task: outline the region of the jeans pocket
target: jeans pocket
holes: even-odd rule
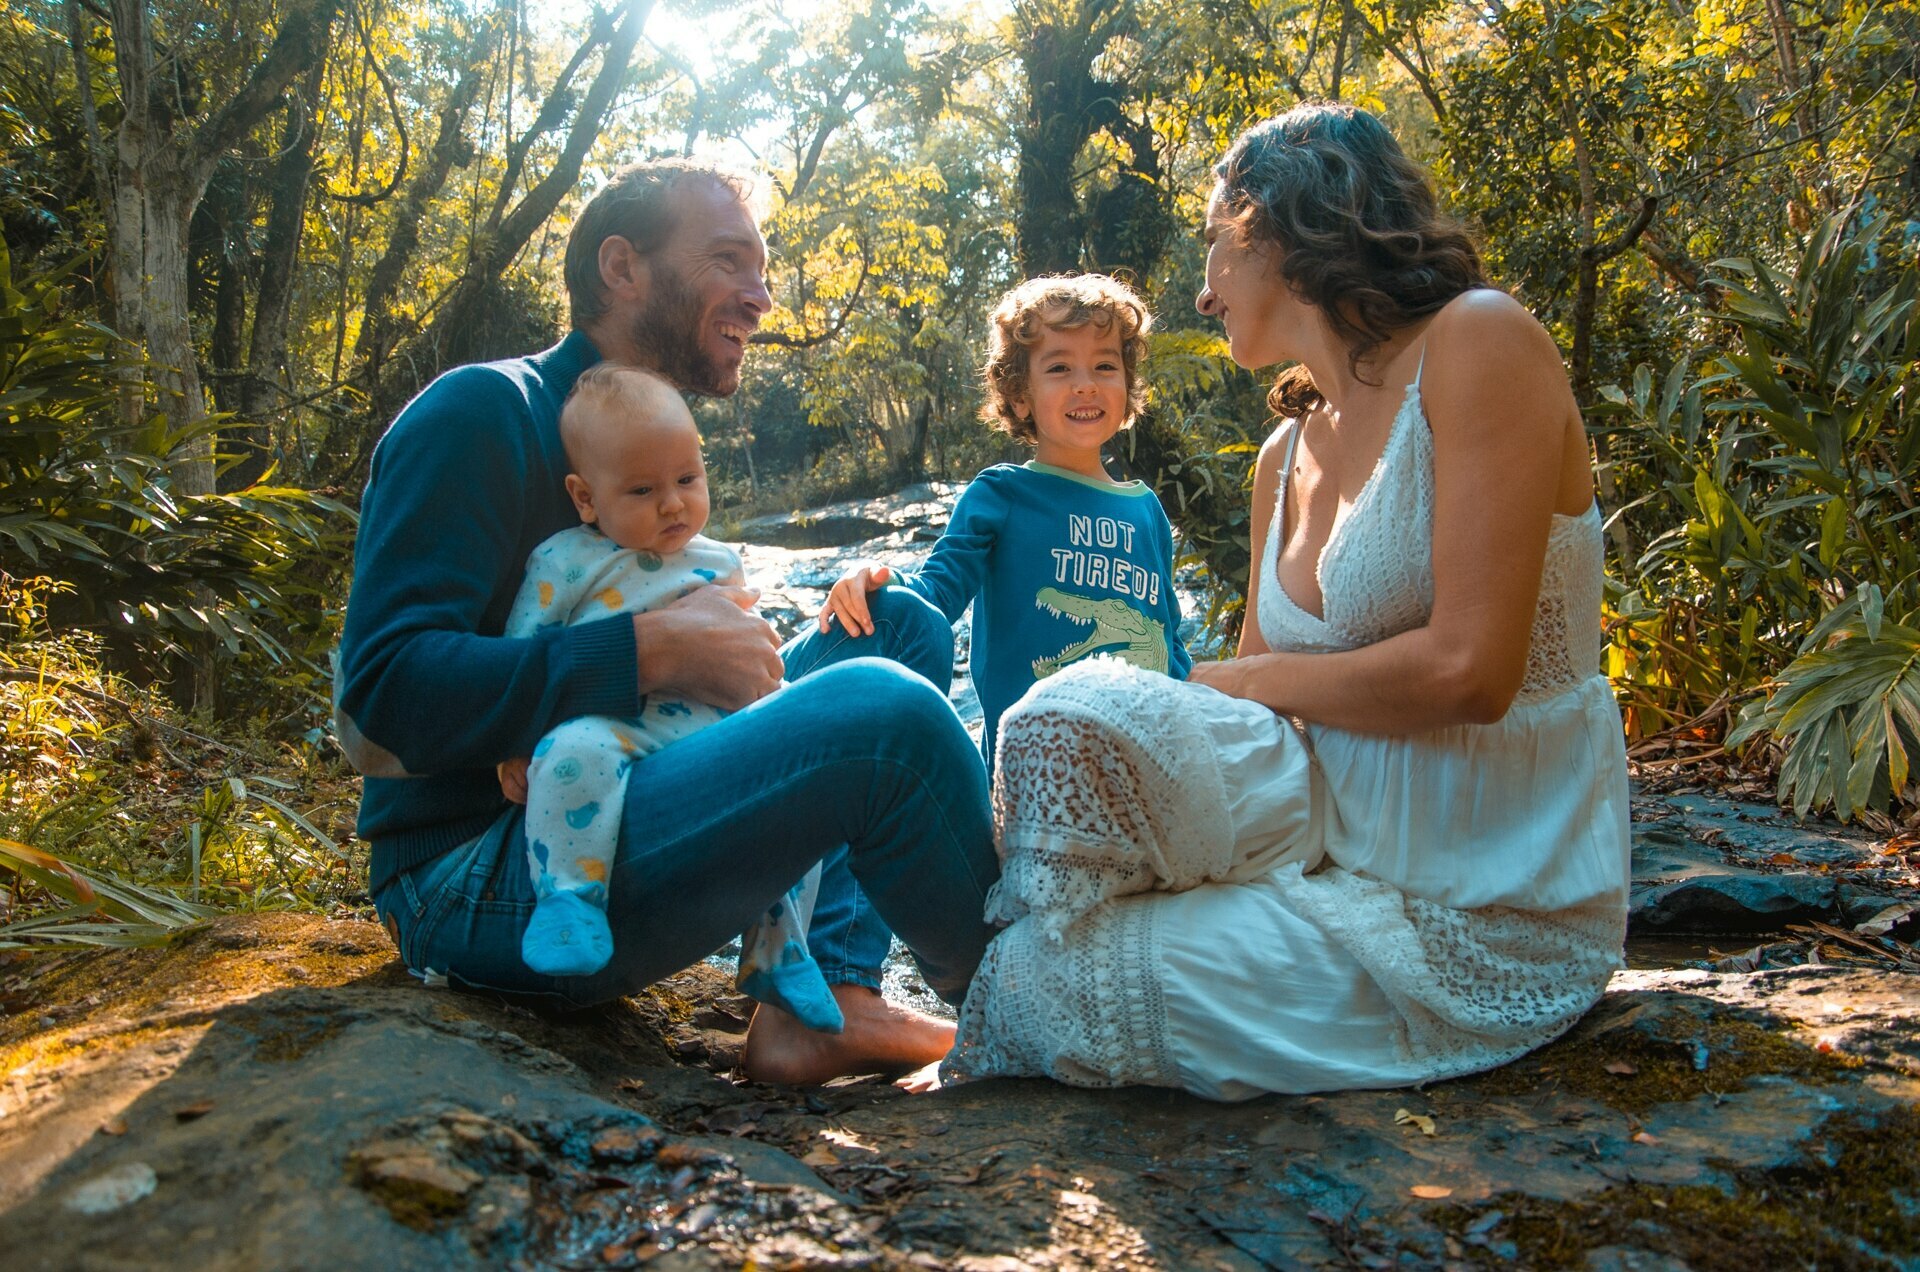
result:
[[[399,903],[382,915],[398,926],[398,944],[403,962],[411,969],[423,971],[422,961],[431,939],[451,907],[458,901],[459,885],[472,867],[472,858],[481,843],[477,840],[453,848],[441,856],[401,873],[383,893],[387,900]]]

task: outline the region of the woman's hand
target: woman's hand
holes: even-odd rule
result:
[[[892,582],[892,569],[884,564],[867,564],[850,569],[833,585],[826,603],[818,616],[819,630],[824,634],[836,618],[844,630],[852,636],[869,636],[874,631],[866,595]]]
[[[530,762],[529,758],[516,758],[499,763],[496,767],[496,774],[504,797],[513,803],[525,806],[528,799],[528,783],[527,778]]]
[[[1244,687],[1244,667],[1238,658],[1211,662],[1197,662],[1192,666],[1188,676],[1189,682],[1206,686],[1233,697],[1247,697]]]

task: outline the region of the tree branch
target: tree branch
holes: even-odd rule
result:
[[[1582,250],[1581,257],[1596,265],[1616,257],[1631,248],[1651,224],[1659,202],[1658,195],[1648,195],[1643,198],[1642,204],[1633,222],[1619,235],[1605,242],[1592,245]]]
[[[871,270],[871,255],[866,243],[861,241],[861,269],[854,288],[845,301],[838,319],[828,330],[810,336],[796,337],[781,333],[756,331],[749,336],[748,343],[791,349],[811,348],[835,339],[846,326],[857,307],[857,303]]]
[[[309,69],[324,41],[320,38],[336,16],[339,0],[307,0],[306,6],[286,13],[266,54],[255,65],[245,84],[205,123],[198,128],[182,148],[182,169],[190,175],[196,188],[204,186],[219,158],[275,106],[282,92],[302,73]]]
[[[392,79],[381,63],[374,49],[364,16],[356,15],[355,24],[370,67],[381,85],[398,134],[400,152],[398,164],[391,180],[376,192],[338,193],[328,185],[321,186],[322,194],[336,202],[365,207],[374,206],[390,197],[404,179],[409,165],[410,143],[404,114]]]
[[[491,224],[498,224],[509,203],[532,144],[564,121],[569,106],[572,80],[595,50],[616,36],[611,14],[606,12],[597,12],[588,34],[554,82],[535,119],[525,132],[512,143],[489,220]]]

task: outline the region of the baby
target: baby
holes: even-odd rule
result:
[[[557,533],[534,549],[505,627],[507,636],[526,637],[545,627],[656,609],[710,584],[743,584],[742,563],[731,548],[700,535],[710,513],[706,477],[696,426],[682,398],[669,382],[649,371],[602,362],[581,375],[561,412],[560,430],[571,470],[565,483],[583,524]],[[614,948],[605,910],[629,767],[639,759],[722,719],[724,711],[655,694],[647,696],[637,718],[582,717],[568,721],[543,736],[530,760],[503,763],[500,782],[510,797],[525,794],[529,864],[538,900],[522,943],[522,959],[536,972],[559,976],[588,975],[606,966]],[[743,936],[737,984],[744,993],[794,1014],[811,1029],[839,1033],[843,1017],[804,940],[820,875],[818,866]]]

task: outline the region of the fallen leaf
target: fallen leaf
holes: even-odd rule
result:
[[[1433,1118],[1413,1113],[1404,1107],[1395,1112],[1394,1123],[1401,1126],[1416,1126],[1425,1136],[1434,1136],[1438,1133]]]
[[[1657,1137],[1645,1131],[1641,1131],[1636,1133],[1631,1137],[1634,1142],[1646,1145],[1656,1145],[1661,1142]]]
[[[121,1136],[126,1134],[128,1130],[128,1124],[124,1118],[115,1118],[102,1123],[98,1130],[102,1133],[113,1136]]]
[[[178,1120],[183,1122],[197,1119],[212,1111],[216,1103],[210,1099],[204,1099],[175,1109],[173,1114]]]
[[[632,1077],[622,1079],[616,1083],[615,1090],[623,1092],[637,1092],[646,1090],[646,1083],[641,1078]]]
[[[1800,860],[1791,853],[1781,852],[1772,855],[1769,859],[1770,864],[1785,866],[1798,865]]]
[[[1630,1062],[1623,1060],[1617,1060],[1610,1062],[1603,1066],[1606,1072],[1621,1076],[1632,1076],[1637,1074],[1637,1067]]]
[[[827,1145],[821,1144],[816,1146],[800,1158],[804,1164],[815,1167],[835,1166],[839,1163],[838,1155]]]
[[[1414,1185],[1410,1190],[1413,1196],[1425,1199],[1442,1199],[1450,1196],[1454,1190],[1450,1187],[1437,1185]]]

